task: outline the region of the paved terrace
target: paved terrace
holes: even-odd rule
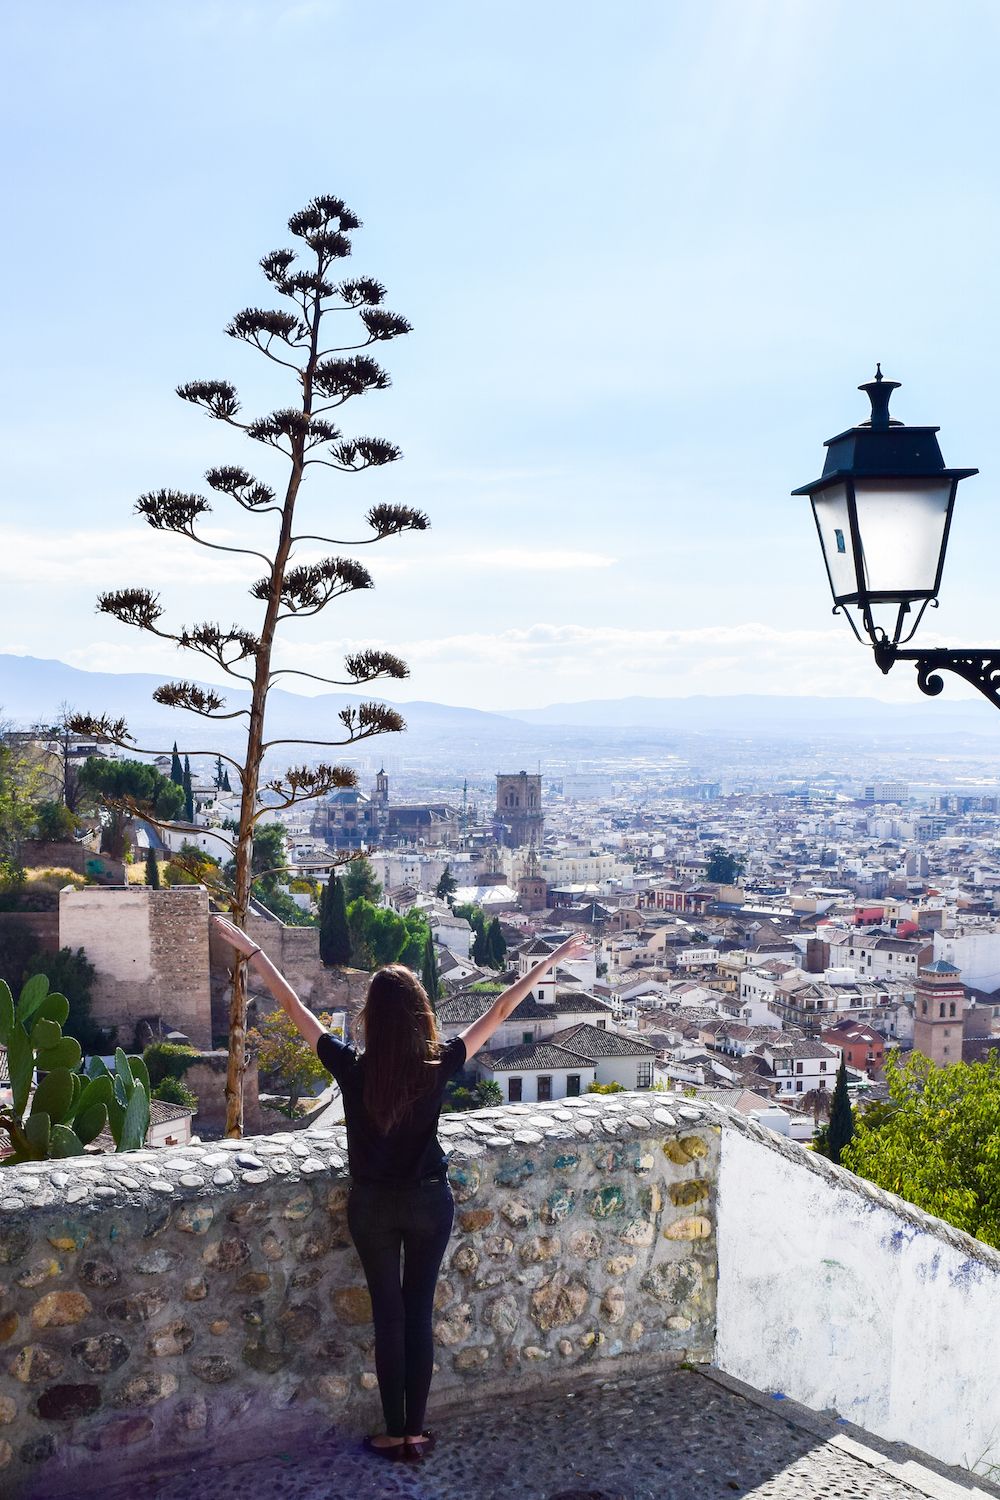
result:
[[[664,1500],[918,1500],[983,1500],[1000,1492],[978,1476],[937,1465],[911,1450],[883,1443],[837,1419],[819,1416],[790,1401],[764,1396],[714,1371],[679,1369],[635,1380],[597,1383],[553,1396],[516,1397],[438,1415],[439,1446],[421,1465],[391,1464],[366,1455],[355,1438],[339,1438],[335,1430],[318,1431],[313,1446],[253,1462],[226,1461],[223,1453],[159,1479],[131,1480],[105,1493],[105,1500],[386,1500]]]

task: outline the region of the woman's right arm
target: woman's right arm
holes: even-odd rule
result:
[[[466,1048],[466,1061],[470,1060],[490,1039],[501,1024],[505,1021],[543,976],[556,964],[572,958],[583,957],[587,951],[586,940],[580,935],[574,934],[524,976],[520,978],[499,996],[487,1012],[478,1020],[470,1025],[461,1035]]]
[[[216,934],[247,960],[248,965],[269,991],[296,1026],[303,1037],[315,1051],[318,1039],[327,1033],[315,1015],[304,1006],[288,982],[259,946],[255,944],[245,931],[219,914],[213,914],[209,919]]]

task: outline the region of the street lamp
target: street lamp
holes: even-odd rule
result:
[[[978,473],[977,469],[946,469],[936,435],[938,427],[908,427],[889,416],[889,399],[900,383],[884,379],[879,365],[874,380],[858,387],[871,399],[871,418],[827,441],[827,459],[820,478],[791,492],[810,497],[836,613],[844,613],[858,641],[872,645],[876,663],[884,674],[900,659],[915,663],[919,689],[932,696],[942,692],[941,670],[956,672],[1000,708],[1000,650],[905,650],[929,605],[936,607],[958,481]]]

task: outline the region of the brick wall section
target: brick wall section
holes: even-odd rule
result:
[[[345,1134],[333,1130],[0,1169],[0,1492],[9,1500],[90,1493],[161,1466],[189,1466],[205,1453],[238,1452],[244,1458],[309,1438],[332,1422],[349,1433],[379,1428],[369,1299],[346,1223]],[[431,1406],[480,1397],[641,1372],[710,1358],[715,1332],[716,1264],[715,1234],[720,1122],[709,1110],[643,1094],[475,1112],[442,1120],[458,1214],[436,1298],[437,1365]]]
[[[196,1047],[212,1047],[208,936],[208,896],[203,887],[181,887],[158,890],[139,886],[65,890],[60,893],[60,945],[84,948],[97,971],[92,1014],[99,1023],[119,1026],[119,1041],[129,1047],[136,1022],[161,1016],[173,1027],[185,1033]]]

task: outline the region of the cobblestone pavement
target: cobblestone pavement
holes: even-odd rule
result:
[[[971,1479],[958,1485],[928,1470],[914,1470],[914,1483],[905,1482],[840,1449],[824,1431],[812,1432],[785,1417],[783,1404],[750,1400],[695,1371],[680,1370],[581,1390],[575,1396],[526,1397],[452,1415],[437,1422],[439,1441],[433,1456],[417,1466],[391,1463],[365,1455],[357,1440],[319,1434],[313,1448],[246,1463],[207,1463],[160,1481],[136,1482],[105,1495],[105,1500],[296,1500],[585,1500],[843,1500],[915,1500],[919,1495],[981,1497],[985,1492]]]

